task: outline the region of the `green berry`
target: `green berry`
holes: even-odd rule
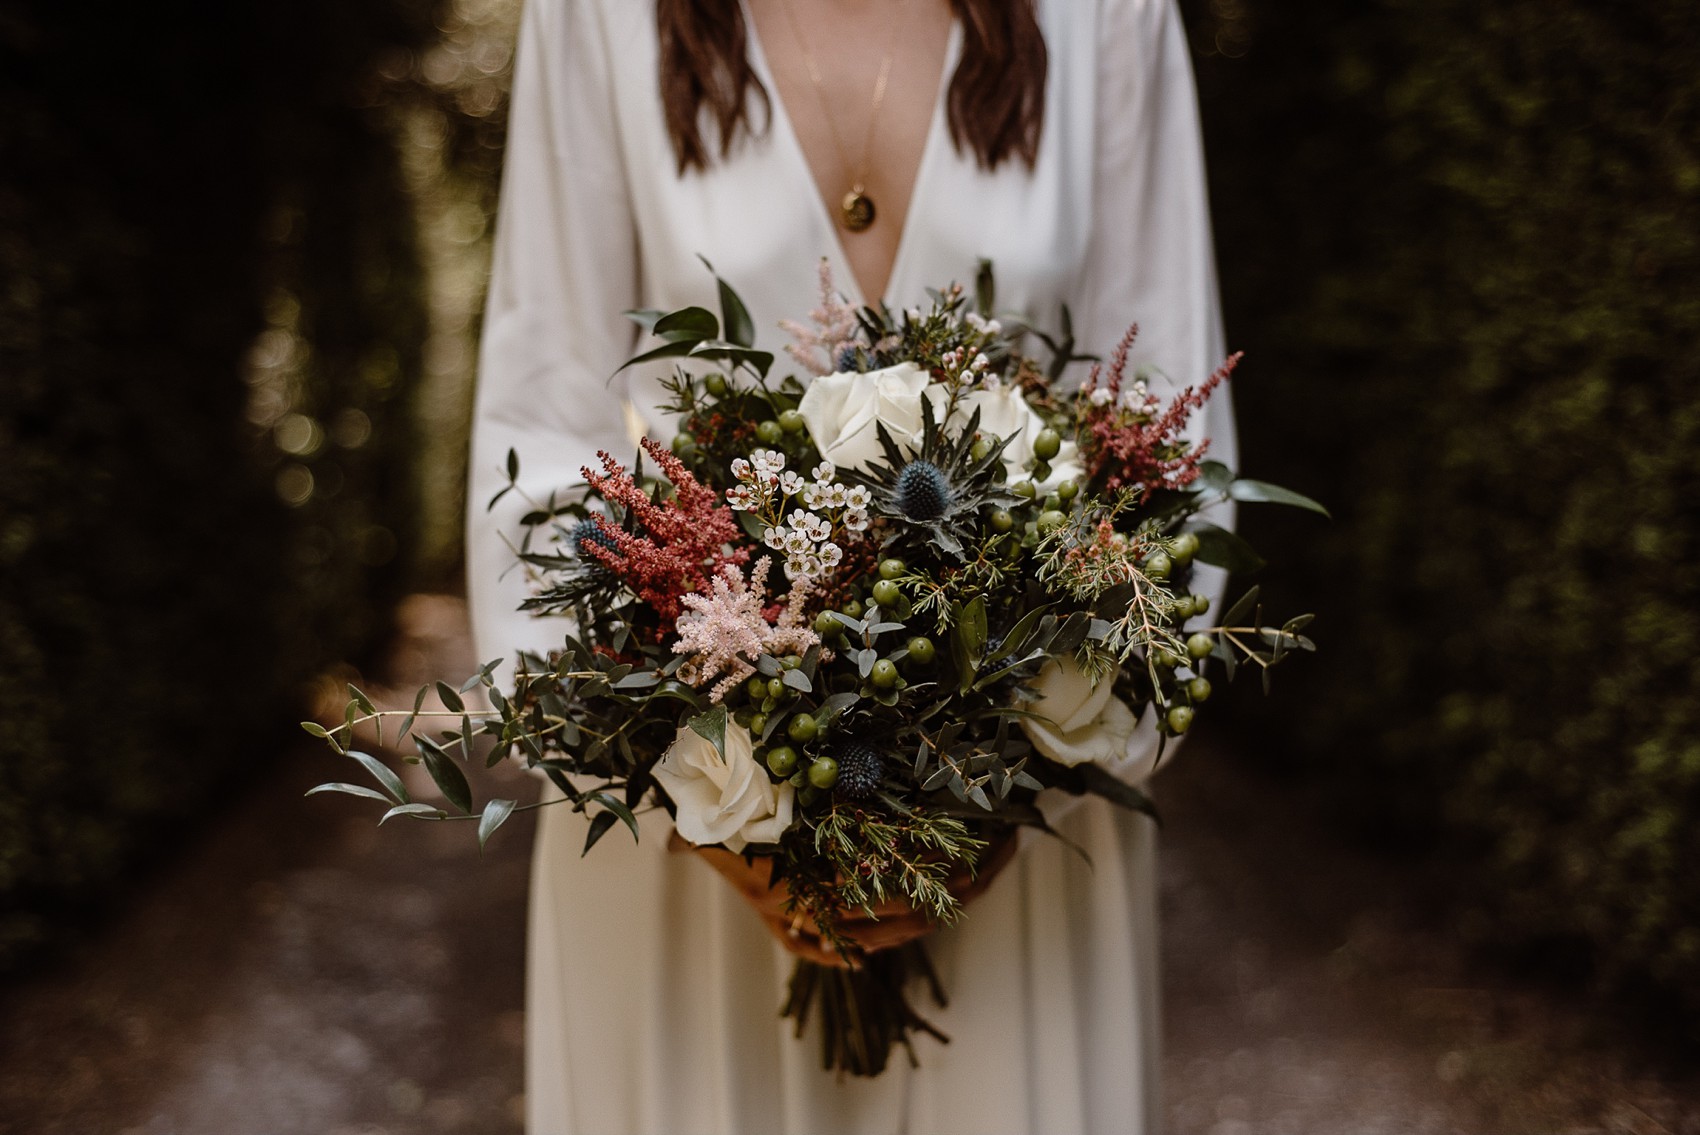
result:
[[[1208,700],[1213,690],[1211,682],[1203,677],[1195,677],[1188,682],[1186,687],[1189,698],[1195,703],[1202,703]]]
[[[879,659],[873,665],[870,672],[869,679],[873,686],[880,689],[888,689],[894,686],[898,679],[897,667],[888,659]]]
[[[793,670],[801,667],[803,660],[801,656],[794,654],[788,654],[780,659],[781,667],[786,670]]]
[[[1079,485],[1074,479],[1067,479],[1057,485],[1055,491],[1061,501],[1066,502],[1073,500],[1078,495]]]
[[[1150,657],[1151,664],[1161,670],[1172,670],[1180,664],[1180,658],[1165,649],[1158,649]]]
[[[679,433],[672,439],[671,450],[676,455],[682,455],[695,448],[696,442],[694,436],[688,433]]]
[[[1208,657],[1214,649],[1214,640],[1207,634],[1201,632],[1193,634],[1187,639],[1186,646],[1188,655],[1195,660]]]
[[[1193,615],[1197,616],[1205,614],[1210,609],[1210,600],[1207,596],[1199,594],[1193,594],[1191,597],[1192,611]]]
[[[1173,563],[1169,555],[1160,551],[1152,553],[1144,562],[1145,573],[1153,580],[1161,582],[1168,578],[1173,568]]]
[[[905,574],[907,570],[907,566],[901,559],[893,558],[882,560],[878,567],[879,577],[883,580],[894,580]]]
[[[1031,480],[1018,482],[1012,486],[1012,491],[1018,496],[1031,500],[1037,496],[1037,487]]]
[[[890,579],[880,579],[874,583],[871,589],[871,594],[875,602],[883,608],[889,608],[896,604],[902,597],[902,593],[897,583]]]
[[[936,646],[929,638],[922,636],[917,636],[910,639],[907,644],[908,657],[920,665],[926,665],[931,664],[936,656]]]
[[[768,719],[767,713],[756,712],[751,715],[748,728],[752,735],[760,737],[765,729]]]
[[[1171,541],[1172,549],[1172,554],[1176,563],[1183,565],[1190,563],[1199,548],[1199,542],[1197,536],[1189,532],[1180,534]]]
[[[824,637],[842,632],[843,626],[830,612],[822,611],[816,618],[813,624],[813,628],[816,634]]]
[[[1041,506],[1043,510],[1050,511],[1061,510],[1063,503],[1061,496],[1055,492],[1049,492],[1044,498]]]
[[[969,455],[972,460],[977,462],[985,459],[991,453],[992,447],[991,442],[983,437],[977,437],[970,447]]]
[[[1179,705],[1170,708],[1166,716],[1166,723],[1172,732],[1178,734],[1185,733],[1193,722],[1194,711],[1190,706]]]
[[[787,433],[797,433],[803,430],[806,424],[804,418],[797,409],[787,409],[779,414],[777,420],[782,430]]]
[[[813,787],[823,790],[831,788],[837,782],[839,770],[837,761],[830,757],[822,756],[814,759],[808,770],[808,780]]]
[[[748,727],[748,726],[755,711],[748,707],[744,707],[737,710],[733,713],[733,720],[737,725]]]
[[[1040,532],[1049,532],[1058,529],[1067,522],[1067,515],[1055,509],[1042,512],[1037,519],[1037,526]]]
[[[1044,460],[1036,460],[1032,468],[1031,474],[1035,481],[1042,481],[1048,478],[1052,474],[1052,469],[1049,463]]]
[[[766,762],[771,771],[777,776],[784,778],[792,776],[796,770],[798,763],[798,753],[789,746],[780,746],[768,751]]]
[[[763,444],[771,446],[778,445],[783,438],[783,430],[778,422],[771,419],[760,421],[756,428],[756,436]]]
[[[798,713],[791,718],[787,726],[787,735],[789,739],[800,744],[805,743],[815,738],[819,731],[819,724],[813,716],[807,713]]]
[[[1033,452],[1037,458],[1048,461],[1059,453],[1061,445],[1061,435],[1055,430],[1048,427],[1040,430],[1033,440]]]
[[[842,608],[842,613],[854,619],[859,619],[864,612],[864,606],[860,601],[853,598],[845,603]]]
[[[751,699],[761,699],[766,697],[768,693],[767,681],[759,676],[752,676],[745,685]]]
[[[990,525],[995,532],[1002,533],[1010,531],[1014,526],[1015,521],[1013,515],[1006,509],[995,509],[990,515],[989,520]]]
[[[1194,614],[1194,607],[1190,596],[1183,595],[1175,597],[1173,605],[1173,614],[1176,619],[1183,622]]]
[[[821,797],[821,791],[812,784],[806,783],[800,786],[796,798],[799,806],[806,808],[812,805]],[[798,775],[805,775],[803,772]]]
[[[717,373],[711,373],[704,378],[704,388],[711,395],[717,398],[725,397],[728,392],[728,384],[724,375]]]
[[[784,682],[778,676],[767,680],[765,684],[765,690],[766,696],[776,699],[781,698],[785,695],[786,688]]]

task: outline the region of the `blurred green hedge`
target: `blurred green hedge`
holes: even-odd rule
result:
[[[0,31],[0,695],[0,969],[12,965],[74,917],[102,902],[224,783],[260,765],[291,736],[304,682],[328,664],[370,648],[385,629],[413,512],[405,393],[417,367],[423,325],[411,220],[373,62],[432,33],[429,4],[127,4],[101,0],[69,6],[42,1],[9,6]]]
[[[1489,941],[1543,945],[1588,962],[1600,982],[1642,984],[1700,1003],[1700,353],[1700,8],[1658,0],[1513,2],[1199,0],[1189,5],[1205,111],[1230,338],[1250,355],[1236,382],[1249,474],[1291,484],[1337,506],[1339,521],[1326,528],[1248,513],[1245,523],[1286,570],[1269,584],[1284,606],[1315,610],[1323,654],[1285,673],[1287,693],[1244,718],[1258,729],[1276,725],[1302,767],[1325,771],[1364,825],[1429,841],[1453,867],[1469,924]]]

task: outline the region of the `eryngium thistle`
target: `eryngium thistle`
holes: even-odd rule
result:
[[[846,742],[836,747],[833,754],[838,763],[838,777],[835,786],[840,794],[850,799],[865,799],[876,790],[883,776],[883,763],[880,753],[872,747],[856,742]]]
[[[935,520],[944,515],[951,502],[952,494],[949,480],[937,466],[926,460],[916,460],[908,463],[899,474],[893,500],[900,511],[912,520],[923,521]]]
[[[592,565],[598,567],[602,566],[587,554],[585,546],[588,543],[593,543],[603,548],[613,550],[616,545],[612,537],[603,531],[595,519],[587,518],[576,523],[569,532],[569,544],[574,555]]]

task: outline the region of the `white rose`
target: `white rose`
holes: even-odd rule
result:
[[[1073,766],[1088,762],[1111,767],[1125,759],[1138,721],[1128,706],[1112,694],[1113,681],[1109,676],[1094,685],[1070,656],[1046,661],[1033,683],[1041,697],[1024,708],[1043,719],[1021,717],[1020,722],[1037,751],[1061,764]]]
[[[695,845],[721,844],[738,853],[749,843],[775,843],[792,822],[795,789],[788,783],[772,784],[765,769],[754,758],[752,737],[747,729],[729,721],[726,728],[724,761],[712,743],[687,726],[680,727],[672,745],[653,770],[656,779],[678,807],[674,825],[681,836]]]
[[[1034,461],[1033,440],[1045,424],[1015,386],[1003,386],[996,390],[978,389],[969,393],[959,402],[960,428],[965,428],[968,416],[978,409],[981,413],[979,432],[992,437],[1010,439],[1002,454],[1010,482],[1026,479],[1028,469]],[[1076,443],[1065,440],[1056,456],[1050,460],[1051,474],[1037,483],[1041,492],[1048,492],[1065,479],[1084,480]]]
[[[862,373],[837,373],[813,378],[797,407],[822,457],[837,466],[864,472],[884,455],[876,424],[883,424],[899,447],[914,451],[919,450],[923,431],[922,398],[932,404],[935,420],[941,419],[947,395],[943,387],[932,384],[928,372],[906,361],[890,368]]]

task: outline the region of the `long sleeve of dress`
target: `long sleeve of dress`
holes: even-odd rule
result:
[[[1160,397],[1203,383],[1225,356],[1196,92],[1184,28],[1173,0],[1106,0],[1100,11],[1099,41],[1107,47],[1098,60],[1096,146],[1091,249],[1073,303],[1077,343],[1106,357],[1134,320],[1140,324],[1128,371],[1143,365],[1154,369],[1150,389]],[[1189,433],[1195,442],[1209,438],[1209,457],[1236,466],[1237,442],[1229,390],[1223,386],[1193,419]],[[1153,711],[1148,711],[1117,775],[1136,783],[1152,771],[1158,754]],[[1201,565],[1194,572],[1192,590],[1209,596],[1216,611],[1227,579],[1219,570]],[[1232,509],[1217,508],[1208,519],[1231,527]]]
[[[528,497],[540,501],[581,481],[581,466],[594,463],[597,449],[626,450],[624,381],[608,381],[634,342],[634,327],[619,314],[636,305],[638,287],[635,231],[596,5],[564,0],[528,0],[520,33],[494,256],[484,327],[471,452],[466,555],[474,637],[481,661],[558,647],[563,630],[561,619],[538,619],[516,610],[526,595],[525,577],[508,542],[518,543]],[[510,448],[520,460],[520,491],[509,492],[492,511],[485,506],[507,482],[506,461]]]

